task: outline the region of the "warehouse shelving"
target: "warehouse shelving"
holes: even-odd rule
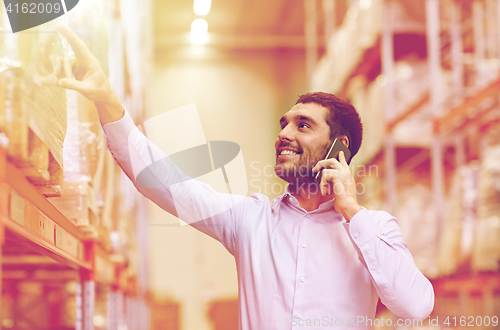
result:
[[[339,60],[326,55],[315,69],[320,80],[311,82],[314,89],[321,88],[348,98],[348,87],[350,82],[363,75],[369,81],[377,71],[383,77],[384,115],[384,135],[379,150],[370,150],[370,157],[365,158],[360,165],[378,165],[384,182],[365,194],[370,198],[385,198],[385,209],[394,213],[398,204],[398,186],[403,182],[407,184],[410,179],[405,177],[420,165],[427,174],[427,178],[420,178],[431,186],[433,209],[437,239],[434,256],[437,260],[445,219],[444,208],[447,192],[450,188],[450,174],[472,159],[482,161],[484,142],[483,135],[500,127],[500,66],[500,0],[488,0],[459,1],[451,0],[426,0],[422,34],[425,38],[428,79],[428,88],[417,95],[414,102],[396,112],[395,100],[395,67],[398,56],[394,52],[402,36],[393,27],[392,13],[399,0],[351,2],[353,7],[369,3],[373,6],[380,5],[381,22],[375,42],[364,49],[358,61],[348,75],[343,75],[343,87],[329,82],[323,77],[328,77],[332,81],[338,77],[337,72],[319,72],[329,67],[328,61]],[[465,315],[469,312],[467,302],[482,297],[486,312],[498,314],[500,303],[499,271],[472,272],[469,265],[462,265],[464,269],[459,269],[456,274],[431,276],[437,297],[435,314],[445,313],[442,304],[451,303],[455,297],[462,297],[455,301],[456,312]],[[414,143],[399,143],[394,134],[398,126],[408,124],[410,119],[418,116],[424,119],[431,129],[425,143],[418,143],[423,136],[414,136]],[[487,73],[490,77],[481,80],[481,67],[487,60],[498,64]],[[472,152],[466,146],[466,141],[475,145]],[[446,82],[443,76],[445,69],[450,79]],[[446,84],[450,94],[442,92]],[[338,86],[336,90],[330,90],[328,86]],[[472,133],[476,139],[469,138]]]
[[[96,283],[107,286],[110,290],[108,305],[108,329],[114,329],[128,321],[129,329],[138,329],[145,324],[137,324],[138,320],[148,320],[148,315],[133,315],[146,310],[136,308],[141,304],[145,304],[146,292],[139,292],[136,279],[123,272],[125,258],[121,255],[105,253],[94,238],[83,233],[41,194],[24,176],[21,172],[6,159],[2,149],[0,153],[2,212],[0,225],[2,241],[2,277],[3,283],[17,282],[27,280],[45,283],[49,282],[62,284],[77,281],[76,295],[71,298],[76,300],[76,329],[94,329],[94,304]],[[4,328],[9,328],[12,322],[22,320],[23,315],[16,315],[22,319],[14,320],[3,318]],[[123,309],[132,314],[128,319],[124,319]],[[3,287],[4,291],[15,291],[15,286]],[[62,308],[54,305],[54,318],[58,315],[57,308]],[[53,319],[50,327],[57,325]],[[33,330],[37,325],[29,325]]]
[[[443,320],[450,316],[476,316],[474,309],[481,309],[480,313],[480,317],[491,316],[489,317],[498,316],[498,311],[500,307],[500,298],[498,293],[500,290],[500,273],[487,272],[473,275],[456,275],[439,278],[433,281],[435,295],[440,298],[435,303],[434,314]],[[450,310],[454,311],[454,315],[450,315]]]
[[[459,86],[461,93],[452,100],[443,100],[439,91],[440,77],[434,79],[441,69],[442,50],[447,47],[455,48],[456,38],[448,36],[451,41],[442,42],[441,38],[445,33],[439,29],[439,0],[427,1],[427,16],[436,16],[427,20],[427,34],[429,70],[431,77],[429,90],[421,95],[416,102],[401,112],[395,114],[394,105],[394,47],[397,37],[392,30],[388,19],[384,21],[378,41],[372,46],[365,50],[361,60],[355,67],[344,83],[344,87],[338,91],[339,95],[346,97],[346,87],[349,80],[357,76],[369,74],[377,65],[382,67],[381,73],[385,76],[386,84],[384,89],[386,126],[386,147],[374,152],[372,156],[365,164],[376,163],[380,165],[385,164],[386,194],[389,209],[393,207],[395,203],[394,197],[396,193],[395,180],[391,175],[396,175],[398,171],[393,153],[397,147],[406,148],[405,144],[400,146],[391,138],[392,133],[397,126],[421,111],[424,106],[430,106],[435,109],[433,118],[428,119],[432,122],[434,138],[440,138],[435,148],[428,144],[424,149],[433,150],[432,155],[424,150],[415,156],[418,164],[429,159],[441,159],[436,151],[444,149],[442,143],[448,144],[455,141],[451,136],[458,134],[464,134],[460,131],[465,125],[474,126],[494,125],[498,123],[498,94],[500,90],[500,80],[496,79],[484,86],[470,86],[466,92],[462,81]],[[442,161],[434,164],[433,174],[435,194],[442,190],[440,176]],[[387,0],[382,2],[384,6],[384,15],[390,15],[391,4],[397,0],[391,1]],[[496,99],[485,108],[478,111],[477,107],[490,99]],[[463,62],[456,65],[451,69],[463,75],[463,68],[457,68]],[[485,124],[480,122],[488,115],[492,115]],[[331,77],[335,80],[335,73],[331,72]],[[470,30],[473,26],[467,21]],[[458,6],[454,1],[448,3]],[[500,2],[496,1],[498,8],[500,8]],[[455,53],[450,57],[458,57]],[[470,31],[465,31],[461,37]],[[455,22],[460,25],[465,23]],[[456,63],[457,59],[451,58]],[[496,28],[500,31],[500,25]]]
[[[0,137],[0,270],[0,329],[149,329],[151,297],[148,287],[148,234],[147,205],[144,198],[122,184],[117,166],[107,152],[93,103],[74,93],[58,90],[57,100],[62,132],[56,149],[62,154],[62,144],[71,135],[73,145],[64,147],[78,152],[69,155],[55,172],[50,166],[50,148],[32,128],[24,109],[38,111],[30,107],[30,94],[23,94],[20,86],[33,84],[32,62],[42,60],[39,48],[33,46],[42,34],[33,32],[17,35],[4,34],[1,40],[6,67],[0,77],[2,88],[15,91],[7,96],[11,108],[4,110],[17,120],[15,124],[2,122]],[[150,2],[127,0],[115,1],[97,0],[80,4],[70,15],[58,19],[59,23],[69,26],[84,40],[100,62],[118,96],[122,100],[134,119],[138,120],[143,113],[144,90],[141,84],[146,77],[148,61],[144,60],[151,48]],[[58,56],[67,56],[68,43],[58,35]],[[115,179],[106,181],[92,180],[99,169],[100,175]],[[44,154],[38,158],[32,152],[34,144]],[[46,92],[49,105],[53,106],[55,97]],[[72,121],[66,130],[69,119],[65,112],[71,108]],[[47,129],[42,125],[40,133],[55,133]],[[67,187],[77,189],[64,196]],[[2,11],[4,25],[8,16]],[[91,197],[87,188],[93,184]],[[41,30],[52,29],[50,23]],[[25,152],[20,156],[15,158],[17,152]],[[68,173],[74,175],[66,182]],[[29,106],[20,106],[21,102],[26,102]],[[90,197],[94,205],[90,206]]]

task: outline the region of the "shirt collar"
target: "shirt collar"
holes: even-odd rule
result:
[[[285,190],[282,195],[278,196],[278,201],[280,204],[283,200],[284,199],[288,197],[292,196],[289,188],[289,184],[287,184]]]
[[[311,212],[322,212],[329,211],[334,208],[334,204],[333,206],[334,199],[331,200],[323,203],[315,210]],[[286,203],[286,198],[291,197],[296,198],[291,194],[290,190],[289,185],[288,183],[283,194],[279,196],[278,197],[278,204],[285,201]]]

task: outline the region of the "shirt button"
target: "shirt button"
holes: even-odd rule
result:
[[[311,215],[308,213],[306,215],[307,218],[310,218]]]
[[[355,237],[353,238],[358,238],[359,236],[358,232],[357,234],[356,232],[353,236]]]
[[[373,265],[369,268],[372,270],[375,270],[376,267]]]
[[[304,248],[308,247],[307,246],[307,244],[305,243],[301,246]]]
[[[298,313],[300,314],[297,314],[297,316],[300,320],[302,318],[302,314]]]
[[[305,282],[305,278],[303,277],[301,277],[300,280],[301,282]]]

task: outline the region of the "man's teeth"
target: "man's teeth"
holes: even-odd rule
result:
[[[295,155],[298,153],[290,150],[283,150],[281,153],[281,155]]]

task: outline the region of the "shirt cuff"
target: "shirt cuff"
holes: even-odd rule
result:
[[[128,139],[131,132],[137,128],[134,123],[130,115],[124,106],[124,114],[122,118],[116,121],[103,125],[102,127],[106,140],[108,150],[110,150],[128,145],[129,143]]]
[[[369,212],[365,207],[353,216],[349,223],[348,227],[348,231],[351,238],[356,244],[357,246],[361,246],[367,243],[371,240],[383,233],[381,229],[371,216]]]

